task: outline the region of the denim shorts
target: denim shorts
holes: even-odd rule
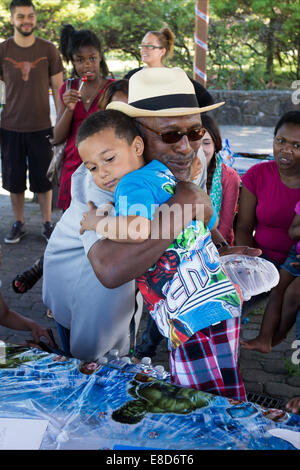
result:
[[[284,263],[280,266],[281,268],[287,271],[292,275],[296,277],[300,276],[300,269],[297,269],[297,268],[290,265],[290,263],[295,262],[300,262],[300,259],[298,258],[297,257],[296,245],[294,245],[291,249],[287,258]]]

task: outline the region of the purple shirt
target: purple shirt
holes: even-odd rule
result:
[[[291,247],[296,243],[288,237],[288,231],[295,214],[295,207],[300,198],[300,188],[292,189],[283,184],[280,178],[276,162],[270,161],[257,164],[253,166],[246,172],[242,178],[242,183],[257,199],[256,212],[257,224],[254,238],[257,246],[262,250],[264,255],[279,263],[283,263],[287,257]]]

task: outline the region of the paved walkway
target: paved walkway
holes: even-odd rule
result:
[[[19,295],[14,292],[11,286],[11,282],[15,275],[25,270],[42,254],[46,247],[46,243],[40,234],[42,228],[38,203],[32,202],[32,193],[26,192],[25,220],[29,232],[18,245],[6,245],[3,241],[11,226],[13,219],[9,196],[4,190],[0,189],[0,243],[3,249],[3,263],[0,269],[0,279],[2,279],[2,294],[11,308],[37,321],[43,326],[52,328],[57,338],[56,330],[54,321],[47,318],[45,314],[46,308],[43,304],[41,294],[42,283],[40,280],[27,294]],[[275,348],[270,354],[264,355],[260,353],[240,350],[240,366],[247,391],[266,394],[286,400],[291,397],[300,394],[300,382],[299,367],[291,363],[292,354],[296,350],[292,348],[295,337],[295,329],[293,329],[286,340]],[[260,151],[260,153],[271,152],[272,146],[272,128],[237,128],[233,126],[222,126],[222,135],[228,137],[232,145],[234,151],[243,151],[233,147],[233,141],[238,143],[243,135],[244,144],[248,152]],[[252,309],[252,313],[245,311],[243,317],[247,322],[242,327],[242,337],[246,339],[256,336],[262,317],[262,313],[266,302],[263,301]],[[30,337],[30,333],[13,331],[0,326],[0,338],[10,342],[19,343]],[[168,355],[165,341],[163,341],[158,349],[154,364],[162,364],[168,367]],[[55,210],[53,216],[53,222],[58,221],[61,215],[61,211]],[[142,319],[140,335],[146,325],[147,315],[145,314]],[[253,150],[253,140],[255,140],[255,150]],[[63,296],[63,290],[57,294]]]

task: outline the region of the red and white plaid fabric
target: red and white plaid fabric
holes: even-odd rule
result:
[[[247,401],[245,389],[240,374],[237,363],[238,359],[238,351],[240,331],[240,317],[223,321],[219,323],[200,330],[177,348],[170,351],[170,370],[172,383],[186,387],[195,388],[199,390],[243,401]]]

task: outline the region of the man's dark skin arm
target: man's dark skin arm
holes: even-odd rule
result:
[[[170,222],[170,227],[166,227],[166,221],[162,219],[162,214],[157,211],[151,225],[151,232],[159,235],[154,240],[150,237],[142,243],[134,244],[123,244],[108,240],[109,239],[100,240],[93,245],[89,251],[88,258],[92,266],[97,277],[104,286],[110,288],[115,288],[144,274],[161,256],[173,241],[181,232],[189,221],[184,220],[183,211],[184,205],[189,204],[192,211],[192,217],[196,216],[197,205],[204,204],[204,221],[207,225],[213,213],[210,198],[193,183],[179,182],[176,187],[176,194],[164,204],[170,206],[177,203],[181,208],[182,217],[175,217],[171,211]]]

